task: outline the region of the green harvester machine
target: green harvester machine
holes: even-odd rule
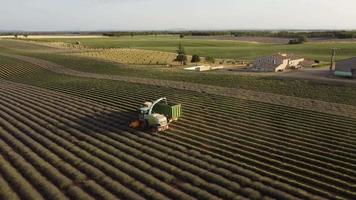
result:
[[[165,97],[164,97],[152,102],[145,102],[138,110],[138,119],[133,120],[129,123],[129,127],[134,128],[139,128],[145,130],[149,130],[152,132],[161,132],[169,129],[169,124],[173,122],[178,120],[182,115],[181,110],[181,104],[169,103]]]

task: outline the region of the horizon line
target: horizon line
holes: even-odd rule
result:
[[[257,28],[235,29],[195,29],[173,28],[171,29],[134,29],[136,30],[124,29],[120,30],[116,29],[112,29],[82,30],[0,30],[0,33],[93,33],[98,32],[96,33],[109,32],[184,32],[205,31],[209,32],[218,31],[271,31],[322,31],[356,31],[356,27],[355,29],[332,28],[326,28],[306,29],[308,28],[302,29],[304,28],[298,29],[295,28],[291,29],[283,29],[285,28],[277,29],[271,29]]]

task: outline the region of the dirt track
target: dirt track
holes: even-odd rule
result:
[[[45,60],[24,56],[0,53],[0,55],[13,58],[34,64],[38,66],[54,72],[74,76],[89,78],[100,79],[115,80],[148,85],[172,88],[177,89],[194,91],[207,93],[210,94],[226,96],[249,100],[262,102],[286,106],[320,112],[355,118],[356,118],[356,106],[333,103],[316,100],[273,94],[233,88],[229,88],[214,86],[192,83],[174,81],[160,80],[144,78],[131,77],[112,75],[97,74],[77,71],[65,67]]]

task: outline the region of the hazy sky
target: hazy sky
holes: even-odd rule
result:
[[[72,30],[162,30],[182,28],[187,29],[308,29],[356,29],[356,0],[350,0],[236,0],[0,0],[0,30],[26,30],[39,31]]]

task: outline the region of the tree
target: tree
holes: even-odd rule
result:
[[[16,33],[14,36],[17,40],[18,36]]]
[[[28,38],[28,34],[24,34],[24,37],[27,38]]]
[[[197,63],[201,61],[201,60],[200,56],[196,55],[193,55],[192,58],[191,62],[193,63]]]
[[[301,44],[307,42],[308,38],[304,35],[300,35],[300,37],[299,35],[297,39],[300,43]]]
[[[177,55],[176,60],[177,61],[181,62],[181,66],[182,65],[186,64],[187,58],[186,54],[185,56],[185,51],[183,46],[182,46],[180,42],[179,47],[177,51]]]
[[[296,40],[298,39],[291,39],[290,41],[289,39],[289,44],[298,44],[300,43]]]
[[[289,41],[289,44],[302,44],[306,42],[307,42],[308,38],[304,35],[301,35],[296,38],[298,39],[293,39]]]
[[[215,63],[215,58],[211,56],[209,56],[205,58],[206,61],[210,63]]]
[[[183,37],[184,39],[184,34],[182,32],[180,35],[181,40]]]

